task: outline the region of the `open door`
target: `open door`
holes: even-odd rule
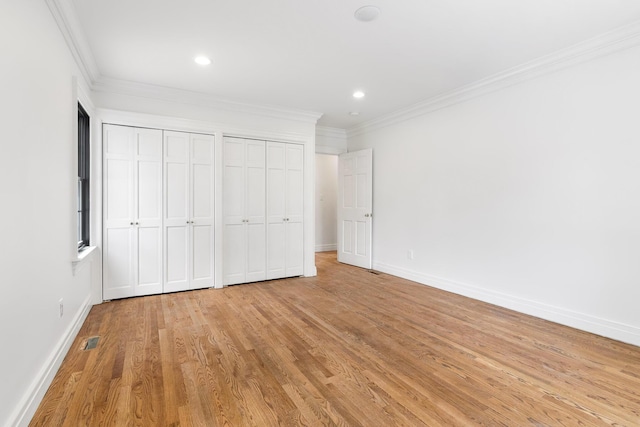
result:
[[[339,176],[338,189],[338,249],[337,253],[338,261],[344,263],[368,269],[372,268],[371,238],[372,230],[372,148],[359,151],[346,153],[339,156],[338,172]]]

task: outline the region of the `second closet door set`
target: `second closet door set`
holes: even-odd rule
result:
[[[304,149],[303,145],[226,137],[224,141],[223,204],[224,231],[223,242],[223,274],[226,285],[303,275],[303,175]]]

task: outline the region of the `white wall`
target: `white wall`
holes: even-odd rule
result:
[[[2,292],[0,305],[0,425],[27,424],[47,387],[90,306],[91,279],[99,265],[94,255],[73,274],[72,263],[76,233],[75,226],[76,146],[74,128],[77,118],[73,75],[79,75],[63,38],[44,1],[8,1],[0,6],[0,114],[2,125],[0,167],[1,234],[0,253]],[[59,318],[59,298],[64,299],[64,316]]]
[[[349,138],[349,149],[374,148],[374,207],[373,240],[374,268],[628,342],[640,345],[640,78],[640,47],[635,47],[577,65],[396,124]],[[407,251],[413,250],[416,258],[410,261]]]
[[[339,154],[347,152],[347,134],[346,130],[342,129],[323,126],[317,126],[315,131],[316,149],[316,153],[325,154]]]
[[[316,154],[316,175],[315,208],[316,215],[315,228],[315,244],[316,252],[337,250],[337,196],[338,174],[338,155]]]

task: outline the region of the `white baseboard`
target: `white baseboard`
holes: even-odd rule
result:
[[[571,327],[634,345],[640,346],[640,328],[597,317],[542,303],[478,287],[423,273],[413,271],[374,261],[373,269],[436,288],[489,303]]]
[[[315,252],[335,251],[337,250],[337,244],[333,243],[335,244],[326,244],[316,245],[315,248]]]
[[[85,320],[87,317],[92,306],[91,301],[91,295],[89,295],[82,304],[75,317],[59,341],[57,346],[47,359],[45,363],[23,397],[9,420],[8,426],[13,426],[17,427],[28,426],[40,403],[53,380],[66,355]]]

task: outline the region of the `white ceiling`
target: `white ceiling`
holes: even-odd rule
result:
[[[636,0],[146,0],[72,0],[101,76],[109,78],[198,92],[229,100],[321,112],[319,125],[347,128],[382,116],[625,25],[640,20],[640,1]],[[366,4],[376,5],[383,12],[377,20],[367,23],[354,20],[354,10]],[[208,55],[214,63],[205,68],[195,64],[193,58],[199,54]],[[365,99],[355,100],[351,95],[356,88],[366,91]],[[359,117],[349,116],[349,111],[360,111]]]

